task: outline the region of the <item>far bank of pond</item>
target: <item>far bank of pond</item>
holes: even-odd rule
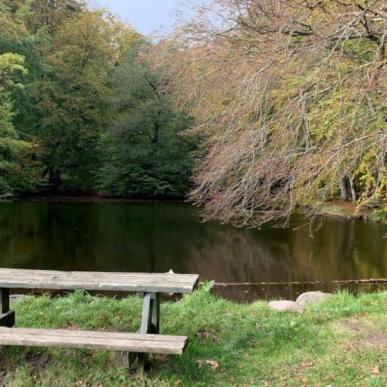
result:
[[[185,204],[171,203],[134,203],[96,200],[92,202],[24,202],[0,203],[0,267],[70,270],[165,272],[171,270],[182,273],[200,273],[202,280],[214,280],[219,283],[233,283],[233,286],[215,287],[215,293],[231,299],[243,301],[266,297],[271,298],[279,297],[295,299],[298,294],[306,290],[317,290],[334,291],[340,286],[329,281],[380,278],[387,278],[387,225],[335,217],[326,217],[311,236],[309,224],[301,219],[293,221],[293,228],[283,229],[264,228],[260,230],[240,229],[214,222],[202,223],[195,209]],[[360,286],[350,286],[354,290],[374,290],[374,285],[364,284]],[[256,283],[282,283],[277,285],[238,286],[237,283]],[[323,281],[316,285],[297,284],[311,281]]]
[[[387,225],[387,202],[378,201],[374,201],[370,200],[359,207],[356,203],[348,201],[335,201],[326,202],[321,205],[320,213],[324,216],[331,216],[340,217],[348,219],[354,219],[366,221],[376,222],[382,224]]]

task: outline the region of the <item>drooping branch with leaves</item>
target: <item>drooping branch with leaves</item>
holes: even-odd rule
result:
[[[196,187],[191,196],[195,203],[204,207],[204,216],[242,225],[259,225],[274,220],[285,222],[297,207],[310,214],[316,213],[321,202],[340,197],[354,200],[358,205],[372,198],[386,200],[387,178],[386,163],[387,141],[387,9],[384,1],[324,0],[216,0],[203,2],[197,9],[191,21],[183,25],[173,38],[160,43],[158,51],[153,53],[152,62],[168,76],[178,105],[189,109],[198,121],[193,132],[202,138],[202,150],[198,153],[195,177]]]

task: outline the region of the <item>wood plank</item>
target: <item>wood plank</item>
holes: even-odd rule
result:
[[[72,290],[81,289],[93,291],[112,291],[135,292],[174,293],[192,293],[198,284],[199,276],[195,274],[182,274],[162,273],[158,274],[152,273],[117,273],[95,272],[73,272],[14,269],[0,269],[0,287],[12,289],[30,289],[53,290]]]
[[[130,280],[146,280],[150,281],[165,280],[166,278],[174,283],[186,283],[198,275],[192,274],[179,274],[163,273],[159,274],[151,273],[125,273],[103,272],[86,272],[63,271],[59,272],[42,270],[7,269],[6,269],[0,269],[0,276],[8,276],[15,275],[20,278],[29,279],[32,274],[35,279],[44,279],[48,276],[64,278],[68,277],[70,279],[74,278],[82,280],[87,279],[93,279],[96,281],[100,281],[108,278],[115,281]]]
[[[81,271],[77,272],[73,271],[60,271],[38,270],[12,269],[0,269],[0,274],[9,275],[15,274],[15,275],[27,277],[32,274],[36,277],[40,276],[45,277],[48,275],[53,276],[62,276],[66,275],[76,276],[80,278],[89,277],[92,275],[97,279],[105,278],[108,274],[110,278],[120,279],[135,278],[142,278],[146,277],[151,278],[166,278],[167,275],[169,279],[170,278],[175,278],[175,282],[186,282],[188,278],[195,275],[187,274],[159,273],[160,274],[154,273],[151,274],[147,273],[135,273],[99,272],[93,272]]]
[[[181,355],[187,343],[187,338],[180,336],[146,335],[127,333],[103,332],[80,331],[47,329],[7,328],[0,328],[0,345],[13,346],[45,347],[72,348],[96,350],[107,350],[127,352],[164,354],[170,354]]]
[[[39,335],[52,336],[67,336],[71,335],[73,337],[89,337],[104,338],[108,335],[114,335],[115,339],[125,339],[130,335],[131,339],[135,340],[150,341],[163,341],[168,342],[175,341],[180,343],[186,340],[185,336],[164,335],[156,334],[147,334],[119,332],[97,331],[89,331],[75,330],[65,329],[23,328],[12,328],[11,331],[17,331],[21,334]],[[4,332],[9,332],[9,329],[4,329],[3,328]],[[0,333],[3,332],[1,327],[0,329]]]

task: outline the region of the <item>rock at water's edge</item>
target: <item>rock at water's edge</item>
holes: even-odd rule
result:
[[[325,301],[328,298],[332,296],[332,294],[328,293],[324,293],[320,291],[316,291],[312,292],[307,292],[302,294],[297,298],[296,303],[303,309],[306,305],[318,303]]]
[[[19,294],[11,294],[10,297],[10,302],[12,302],[16,301],[25,297],[25,295]]]
[[[270,308],[279,311],[289,311],[302,312],[303,308],[297,302],[285,300],[280,300],[282,301],[272,301],[268,304]]]

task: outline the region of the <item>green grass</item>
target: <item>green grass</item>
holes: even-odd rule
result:
[[[336,295],[320,306],[311,306],[302,314],[290,312],[285,313],[271,311],[265,302],[259,302],[249,305],[238,305],[215,297],[209,293],[207,286],[177,303],[163,303],[161,308],[162,324],[162,333],[188,335],[190,343],[183,357],[159,357],[154,360],[154,365],[149,373],[129,375],[127,371],[120,367],[112,353],[74,350],[12,348],[0,348],[0,385],[13,386],[178,386],[242,385],[251,386],[385,386],[387,382],[387,293],[363,294],[357,297],[344,293]],[[119,300],[102,297],[93,297],[84,293],[78,292],[62,298],[36,297],[25,297],[14,304],[18,327],[64,327],[135,332],[139,327],[141,301],[135,297]],[[214,369],[207,360],[216,361],[220,366]]]
[[[386,205],[382,208],[374,211],[371,216],[371,220],[377,222],[384,224],[387,224],[387,205]]]

